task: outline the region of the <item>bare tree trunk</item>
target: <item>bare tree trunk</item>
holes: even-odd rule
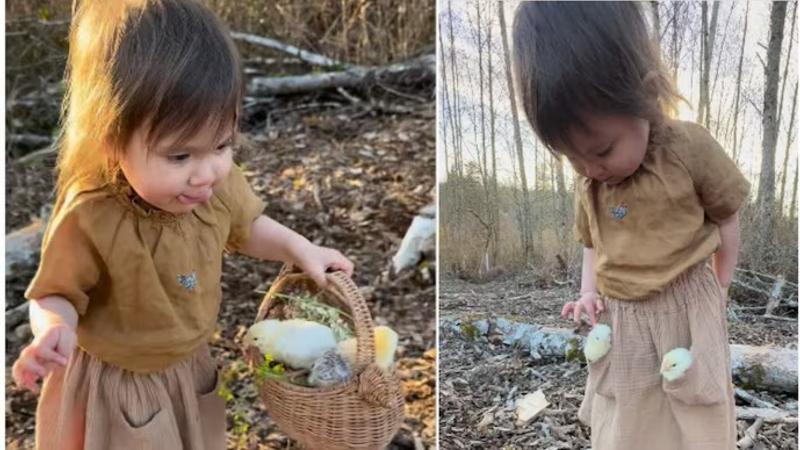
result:
[[[725,43],[727,39],[728,26],[729,26],[731,17],[736,5],[731,2],[731,7],[723,29],[722,37],[722,41],[720,42],[719,55],[723,54]],[[723,92],[718,103],[718,107],[716,120],[714,122],[714,136],[719,137],[718,132],[721,122],[721,114],[725,98],[725,92]],[[718,56],[711,88],[710,98],[714,98],[716,93],[716,89],[720,68],[722,64],[722,59]]]
[[[456,144],[454,150],[455,154],[456,172],[458,175],[459,179],[463,179],[464,174],[463,169],[463,150],[461,146],[462,142],[461,133],[462,128],[461,125],[459,98],[458,79],[456,69],[456,50],[454,38],[452,10],[450,0],[448,0],[449,29],[450,47],[450,55],[451,61],[450,66],[451,72],[453,99],[453,108],[456,125],[454,129],[455,133]],[[459,193],[457,200],[462,196]],[[459,211],[461,206],[459,201]]]
[[[488,184],[488,171],[486,141],[485,119],[484,88],[483,47],[482,34],[482,30],[480,2],[476,0],[475,4],[477,23],[475,24],[476,38],[478,54],[479,78],[479,101],[481,140],[481,174],[486,196],[487,204],[489,191]]]
[[[679,2],[672,2],[672,7],[673,11],[672,18],[672,31],[671,54],[673,77],[674,82],[677,84],[678,80],[678,73],[680,62],[680,57],[681,43],[683,35],[683,28],[682,21],[679,17],[683,3]]]
[[[711,63],[713,56],[714,41],[720,2],[714,0],[712,8],[711,24],[707,25],[708,6],[706,2],[701,3],[702,13],[702,31],[701,35],[702,45],[702,61],[700,94],[700,98],[698,110],[698,121],[708,129],[710,118],[709,84]]]
[[[492,260],[496,263],[498,257],[499,247],[499,229],[500,225],[499,221],[500,201],[498,194],[497,173],[496,145],[494,96],[493,93],[494,74],[492,58],[493,53],[492,38],[492,14],[488,14],[488,37],[487,41],[488,49],[488,76],[490,123],[490,139],[491,149],[492,171],[491,179],[492,185],[492,201],[490,207],[492,213],[493,237],[493,251]]]
[[[796,81],[792,102],[792,107],[789,124],[784,157],[782,166],[781,167],[780,196],[778,204],[780,208],[780,214],[783,215],[783,208],[785,195],[786,181],[786,174],[788,170],[788,160],[793,137],[794,126],[798,89],[798,85]],[[787,59],[791,59],[789,56]]]
[[[758,196],[759,216],[762,222],[761,233],[765,243],[771,242],[773,231],[773,211],[775,180],[775,154],[778,128],[776,120],[778,82],[781,52],[786,10],[786,2],[773,2],[770,17],[770,37],[767,54],[767,64],[765,68],[765,82],[762,124],[763,129],[762,148],[762,162],[759,180]]]
[[[708,29],[707,21],[708,11],[708,7],[707,2],[703,1],[701,4],[701,22],[700,45],[700,58],[699,95],[696,122],[703,123],[704,113],[708,93],[706,89],[707,85],[705,82],[706,78],[706,70],[705,63],[707,51],[706,52]]]
[[[455,130],[453,124],[453,113],[449,101],[446,65],[444,55],[444,48],[442,26],[440,21],[438,34],[439,46],[440,68],[439,73],[441,74],[443,99],[442,100],[442,133],[443,135],[442,146],[444,150],[444,162],[445,174],[449,176],[449,159],[447,141],[447,135],[448,121],[444,115],[448,113],[453,145],[455,148]]]
[[[780,128],[784,99],[784,95],[790,62],[792,59],[792,48],[796,16],[796,3],[793,11],[789,37],[788,41],[788,50],[781,83],[781,87],[779,99],[779,103],[777,113],[777,117],[778,135],[780,132]]]
[[[525,260],[527,263],[530,253],[531,240],[530,219],[530,199],[527,182],[525,165],[524,160],[515,93],[510,64],[510,56],[504,12],[504,2],[499,0],[497,4],[501,30],[507,83],[508,85],[514,131],[516,150],[520,173],[520,179],[522,187],[523,197],[523,213],[524,217],[523,226],[524,246],[523,251]]]
[[[659,11],[659,1],[650,1],[650,5],[652,9],[654,23],[655,33],[655,37],[658,44],[660,47],[661,37],[661,27]]]
[[[745,19],[742,38],[742,42],[739,59],[734,107],[733,130],[734,135],[733,152],[733,160],[738,162],[738,123],[739,107],[741,88],[742,68],[744,51],[745,47],[748,23],[749,1],[746,4]]]
[[[796,218],[797,194],[798,186],[798,171],[800,164],[795,166],[793,186],[792,199],[790,207],[790,220],[794,221]]]

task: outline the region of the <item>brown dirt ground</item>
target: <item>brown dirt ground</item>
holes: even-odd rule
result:
[[[401,336],[397,367],[406,400],[406,419],[390,449],[432,448],[435,444],[435,290],[432,281],[425,280],[416,272],[395,278],[388,276],[388,264],[412,218],[420,208],[433,201],[435,154],[434,106],[428,91],[414,94],[428,100],[408,103],[409,114],[393,115],[349,105],[345,99],[336,99],[340,106],[316,106],[317,98],[295,97],[270,108],[284,110],[266,122],[264,111],[252,113],[248,128],[255,144],[253,149],[240,151],[234,159],[243,164],[252,184],[267,203],[266,213],[317,243],[339,249],[356,263],[355,280],[366,296],[376,323],[390,324]],[[224,262],[222,311],[211,351],[220,360],[224,377],[235,398],[228,405],[228,449],[294,449],[294,444],[278,431],[256,397],[243,368],[239,345],[243,330],[251,323],[263,292],[280,269],[279,264],[262,262],[242,256],[230,256]],[[47,202],[52,188],[52,156],[24,166],[9,160],[6,167],[7,232],[28,223]],[[17,357],[20,347],[7,342],[6,393],[6,448],[31,448],[36,396],[16,388],[11,381],[9,364]],[[6,298],[20,298],[35,269],[28,267],[7,275]]]
[[[440,334],[440,449],[508,449],[537,448],[550,449],[590,449],[590,430],[577,421],[577,412],[583,394],[587,373],[585,365],[560,359],[535,361],[518,349],[490,342],[485,339],[469,340],[451,330],[441,329]],[[577,289],[573,286],[540,286],[533,275],[504,276],[482,285],[443,275],[440,279],[440,318],[475,319],[491,317],[503,317],[516,321],[566,328],[572,323],[558,317],[564,302],[572,299]],[[730,339],[733,343],[797,347],[797,322],[767,321],[739,312],[739,320],[731,322]],[[797,449],[797,422],[790,424],[765,424],[758,433],[755,449]],[[550,405],[543,414],[524,426],[515,426],[514,403],[519,396],[543,390]],[[787,409],[797,409],[797,398],[765,392],[749,391],[761,399]],[[737,424],[740,439],[752,421],[739,420]],[[749,303],[750,299],[738,299],[731,304],[735,310],[739,303]],[[796,317],[796,311],[785,311],[786,316]]]

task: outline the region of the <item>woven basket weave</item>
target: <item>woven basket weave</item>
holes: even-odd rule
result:
[[[305,387],[278,380],[265,380],[259,387],[259,394],[271,417],[285,434],[309,449],[329,450],[350,449],[354,450],[381,449],[388,445],[399,428],[404,415],[404,401],[400,391],[400,383],[394,374],[382,370],[374,364],[375,347],[373,325],[369,309],[354,283],[342,272],[327,273],[328,286],[321,293],[320,300],[338,308],[351,316],[357,342],[356,362],[353,379],[349,383],[327,387]],[[314,294],[320,290],[306,274],[293,272],[291,267],[285,266],[265,296],[258,311],[255,322],[268,318],[283,319],[283,302],[275,299],[275,295],[293,288],[298,288]],[[263,360],[263,355],[254,347],[250,347],[244,352]]]

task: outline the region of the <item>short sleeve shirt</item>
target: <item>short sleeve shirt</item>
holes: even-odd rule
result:
[[[586,246],[596,250],[596,270],[598,291],[603,295],[624,300],[644,299],[661,292],[666,285],[689,267],[707,259],[721,245],[718,224],[738,211],[746,199],[749,191],[749,184],[740,171],[706,129],[694,123],[668,120],[663,123],[651,126],[650,139],[643,162],[634,174],[618,185],[608,185],[583,177],[577,179],[575,206],[575,237]]]
[[[67,200],[54,214],[45,232],[38,270],[25,295],[32,300],[51,295],[60,295],[72,303],[79,314],[77,334],[79,346],[90,354],[107,363],[136,372],[149,372],[163,369],[189,355],[200,345],[208,341],[214,332],[221,299],[221,275],[223,251],[237,251],[247,241],[252,223],[263,212],[264,204],[249,186],[241,171],[234,167],[226,179],[216,186],[211,199],[185,214],[175,215],[147,206],[125,182],[77,193]]]

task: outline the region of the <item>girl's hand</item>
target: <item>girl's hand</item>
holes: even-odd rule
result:
[[[595,292],[587,292],[582,294],[579,300],[575,301],[567,302],[562,309],[561,316],[566,319],[571,315],[576,325],[580,325],[581,312],[585,312],[589,316],[592,326],[596,325],[597,321],[597,315],[604,311],[604,304],[602,298]]]
[[[341,270],[351,278],[354,264],[337,250],[312,244],[297,254],[295,264],[313,279],[318,286],[325,287],[327,283],[325,274],[328,269]]]
[[[43,378],[53,370],[57,364],[65,367],[77,344],[77,337],[75,332],[69,325],[60,323],[44,330],[27,346],[22,350],[19,357],[15,362],[12,368],[12,375],[17,385],[30,390],[35,393],[39,392],[38,380]]]

